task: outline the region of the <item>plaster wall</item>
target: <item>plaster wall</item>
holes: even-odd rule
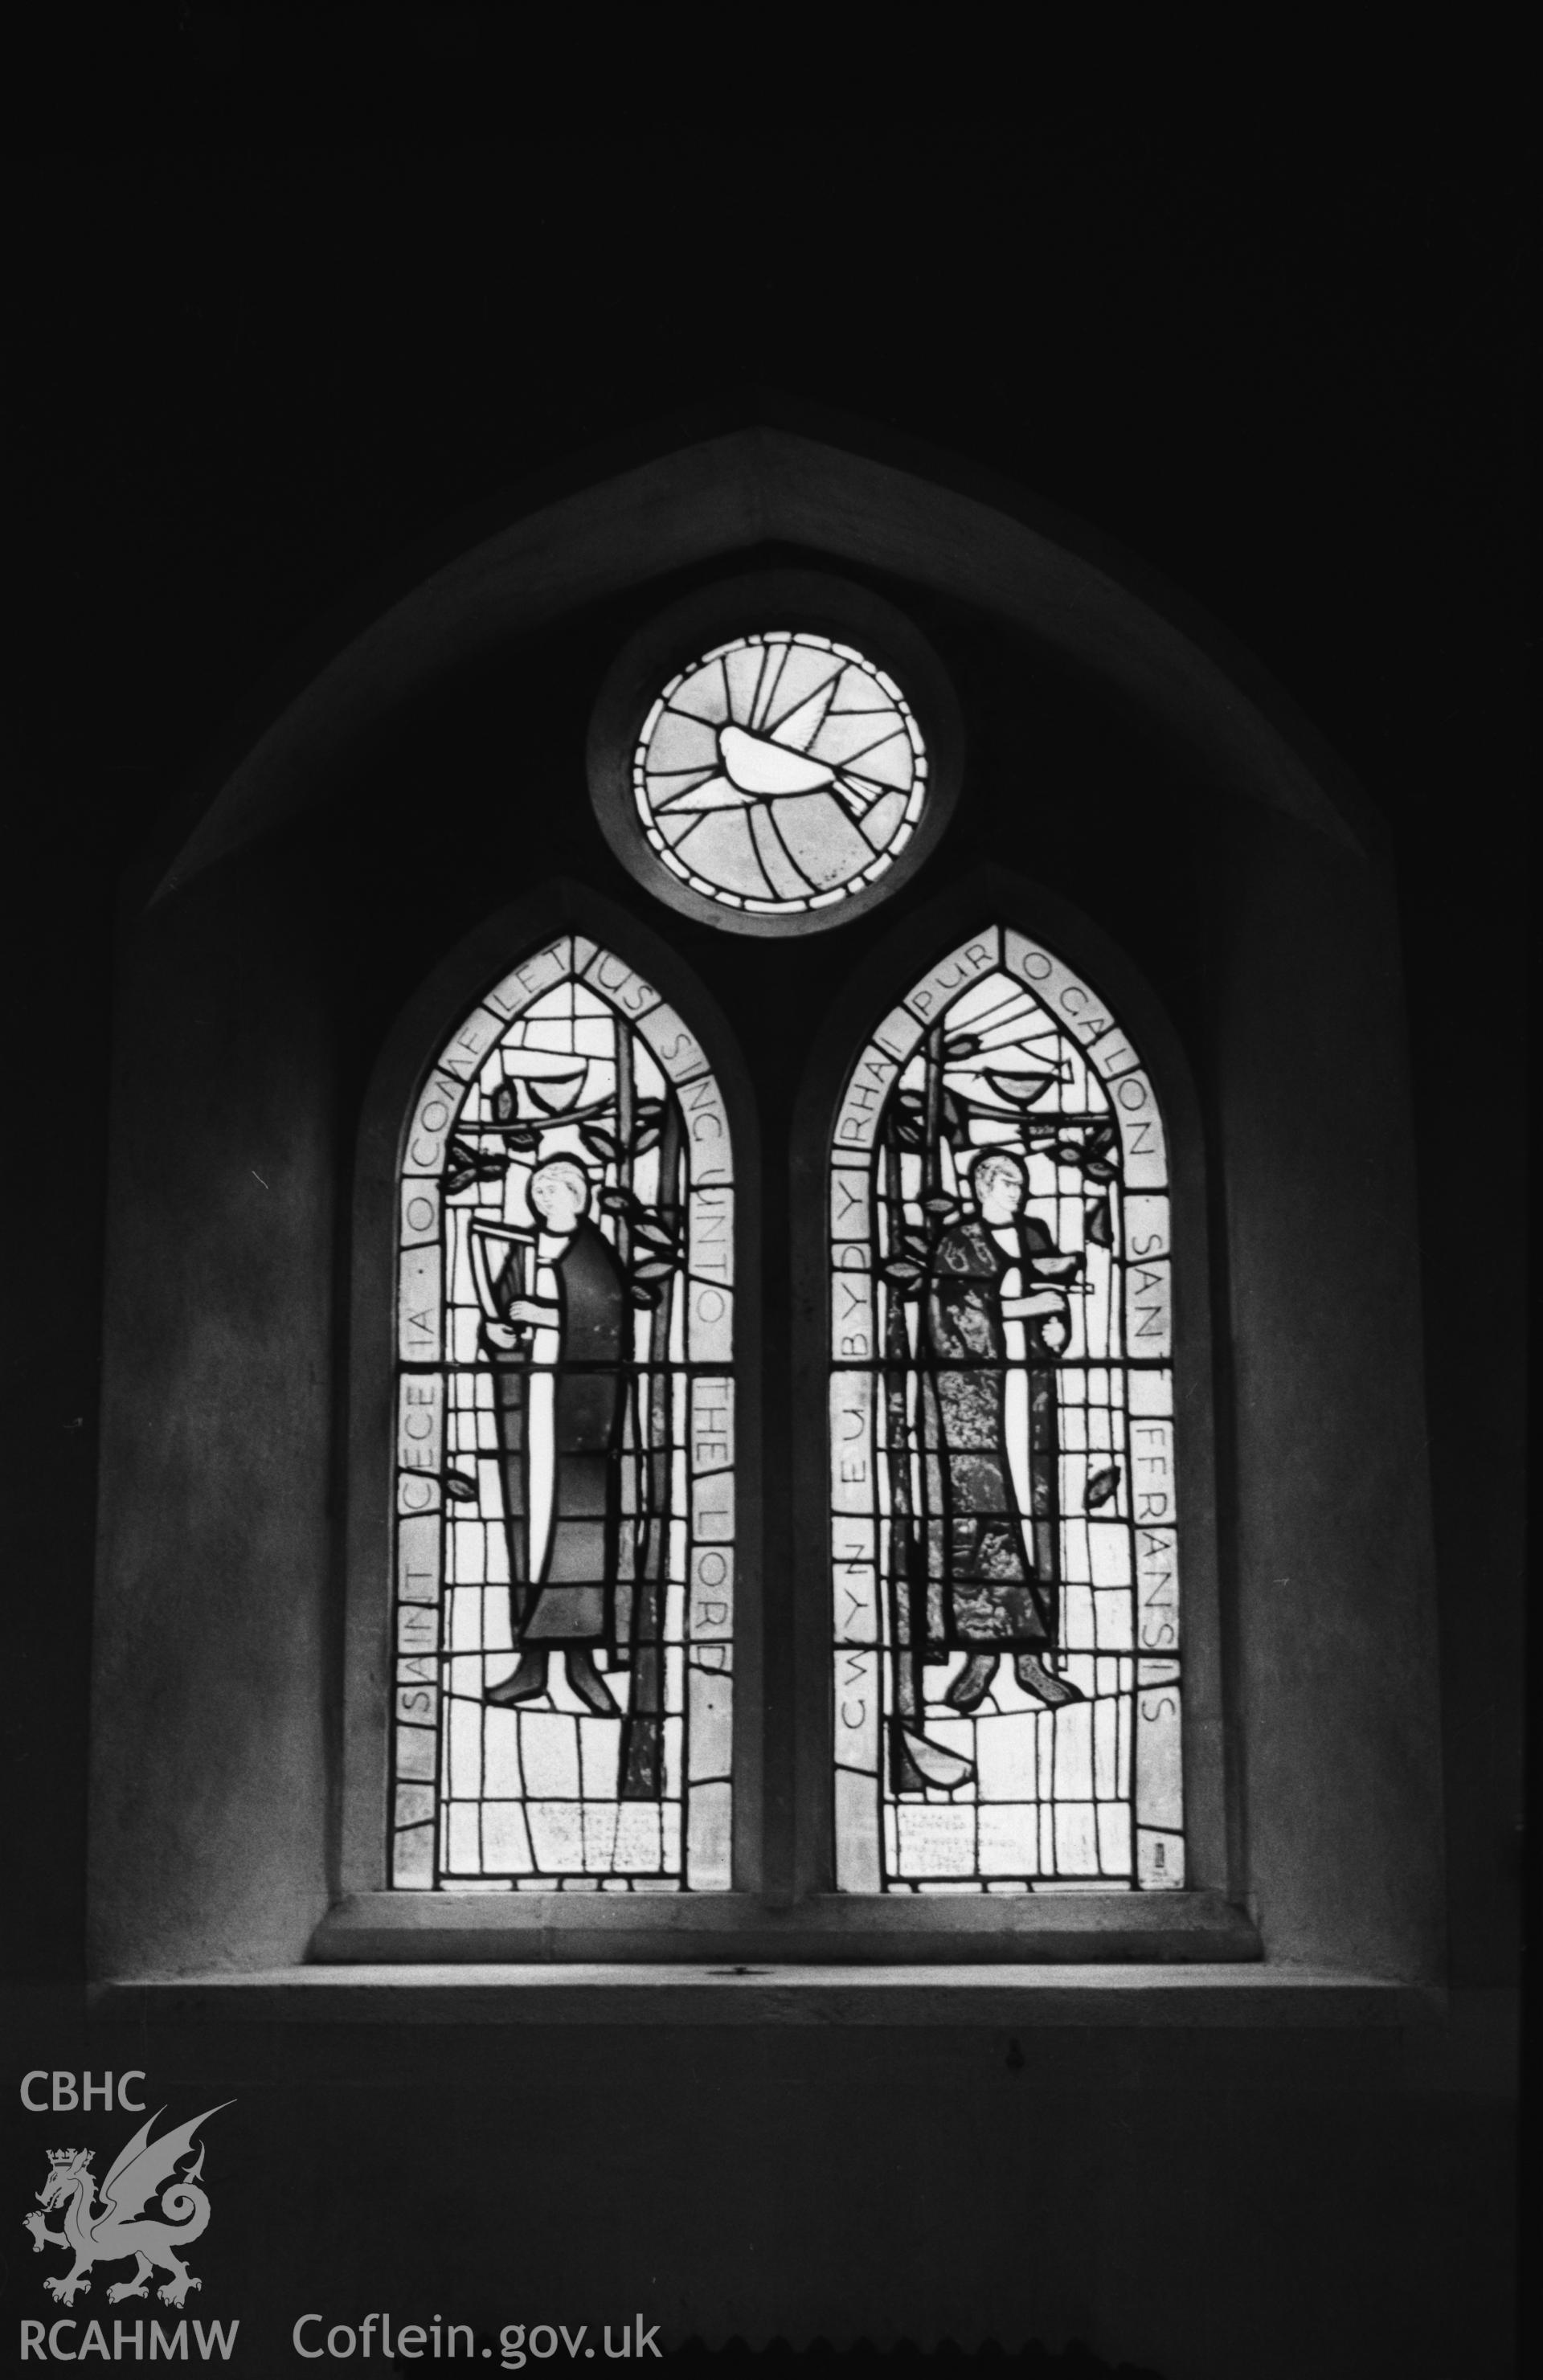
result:
[[[1440,1745],[1413,1160],[1408,1121],[1399,957],[1391,905],[1376,876],[1319,839],[1253,815],[1227,833],[1213,892],[1219,1164],[1228,1245],[1227,1356],[1231,1383],[1237,1742],[1251,1905],[1272,1956],[1342,1960],[1376,1973],[1431,1976],[1441,1965]]]
[[[102,1519],[92,1703],[91,1958],[98,1973],[237,1965],[298,1957],[325,1901],[331,1796],[324,1722],[332,1660],[325,1619],[329,1566],[328,1450],[333,1424],[331,1022],[283,882],[250,859],[238,876],[218,869],[140,924],[124,976],[117,1035],[103,1422]]]

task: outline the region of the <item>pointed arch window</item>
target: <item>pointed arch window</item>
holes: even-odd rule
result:
[[[704,1050],[686,1021],[625,962],[578,933],[564,933],[529,954],[479,1001],[427,1072],[404,1141],[399,1172],[390,1882],[395,1888],[655,1892],[728,1888],[730,1878],[735,1536],[734,1165],[728,1112]]]
[[[128,938],[107,1325],[92,1921],[108,1968],[139,1975],[316,1960],[754,1958],[1257,1957],[1242,1899],[1259,1894],[1282,1950],[1420,1972],[1440,1928],[1428,1710],[1379,1648],[1429,1617],[1412,1198],[1384,865],[1326,756],[1266,685],[1017,501],[759,428],[575,492],[395,604],[256,744]],[[850,646],[901,690],[928,762],[923,806],[893,864],[824,907],[758,916],[682,881],[647,841],[636,775],[672,775],[644,727],[713,653],[763,639],[761,677],[707,726],[758,854],[847,762],[759,700],[772,646],[807,636]],[[429,783],[464,787],[466,827],[423,892],[418,841],[374,831]],[[761,543],[831,556],[915,600],[944,669],[876,596],[761,569]],[[995,976],[1050,1021],[1013,1063],[959,1045],[993,1028],[962,1003]],[[1285,1573],[1311,1576],[1371,1723],[1349,1727]],[[293,970],[298,920],[358,913],[357,965]],[[528,770],[491,766],[508,701],[551,686]],[[958,1436],[937,1376],[992,1370],[982,1441]],[[1320,1484],[1367,1415],[1387,1458],[1348,1500]],[[599,645],[634,625],[590,714],[591,833],[575,763]],[[568,1441],[564,1390],[609,1375],[597,1443]],[[348,1233],[332,1192],[354,1084],[361,1084]],[[1109,1337],[1052,1346],[1040,1289]],[[1139,916],[1148,979],[1099,924]],[[998,1252],[945,1268],[942,1239],[979,1228]],[[1324,1217],[1306,1300],[1293,1217]],[[600,1241],[582,1293],[564,1279],[580,1222]],[[416,949],[427,972],[365,1069]],[[358,910],[360,836],[380,862],[380,895]],[[966,833],[945,840],[969,730]],[[279,827],[307,860],[275,898]],[[1144,1059],[1127,1058],[1095,987],[1107,989]],[[753,587],[717,577],[744,535]],[[1179,1312],[1169,1390],[1166,1285],[1172,1266]],[[695,816],[645,782],[653,820]],[[475,925],[501,878],[529,889]],[[456,672],[498,652],[498,688]],[[284,1127],[284,1193],[264,1160]],[[131,1691],[155,1645],[155,1694]]]
[[[836,1885],[844,1892],[1028,1892],[1178,1888],[1185,1880],[1169,1175],[1163,1123],[1151,1081],[1107,1004],[1053,953],[1018,931],[995,927],[969,938],[927,973],[873,1033],[849,1074],[835,1123],[830,1160],[832,1678]]]

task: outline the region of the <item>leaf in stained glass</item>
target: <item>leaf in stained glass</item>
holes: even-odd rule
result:
[[[413,1112],[400,1200],[395,1636],[398,1646],[392,1876],[411,1888],[695,1888],[729,1882],[734,1551],[732,1148],[726,1108],[697,1036],[637,973],[582,938],[565,936],[516,966],[448,1044]],[[687,719],[681,737],[710,734]]]
[[[1020,934],[988,928],[925,974],[857,1057],[837,1108],[830,1185],[832,1674],[839,1888],[929,1890],[1157,1888],[1182,1877],[1182,1777],[1170,1305],[1172,1261],[1162,1125],[1150,1083],[1106,1005],[1064,964]],[[1156,1699],[1136,1679],[1136,1651],[1172,1658]],[[852,1780],[873,1767],[878,1791],[859,1794]]]
[[[926,795],[929,760],[914,713],[894,681],[859,655],[801,632],[767,632],[739,638],[678,673],[650,710],[633,761],[633,791],[639,822],[657,857],[686,884],[729,908],[752,906],[757,915],[791,917],[830,905],[876,880],[897,858],[919,823]]]

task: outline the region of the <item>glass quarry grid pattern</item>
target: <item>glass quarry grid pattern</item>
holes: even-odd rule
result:
[[[836,1879],[843,1891],[1009,1892],[1181,1887],[1184,1864],[1168,1182],[1163,1127],[1151,1084],[1105,1003],[1059,960],[1014,930],[989,929],[949,954],[879,1026],[850,1075],[834,1130],[831,1175],[832,1348],[831,1439]]]
[[[660,861],[690,888],[729,907],[771,917],[831,907],[881,876],[911,838],[926,800],[928,763],[917,725],[900,689],[888,675],[853,649],[808,633],[767,632],[718,647],[670,681],[648,714],[633,762],[634,794],[644,833]]]
[[[667,1890],[730,1885],[734,1468],[732,1158],[728,1116],[701,1048],[681,1017],[626,965],[581,937],[564,935],[520,964],[471,1012],[432,1067],[413,1113],[400,1182],[391,1882],[408,1888]]]

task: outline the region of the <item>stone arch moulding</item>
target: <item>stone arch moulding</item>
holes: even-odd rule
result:
[[[246,745],[206,774],[203,810],[154,890],[153,899],[319,798],[357,742],[463,665],[583,606],[674,570],[774,540],[909,579],[994,613],[1067,656],[1184,747],[1210,781],[1365,856],[1377,837],[1377,820],[1354,780],[1260,665],[1211,619],[1106,538],[1024,493],[929,451],[902,450],[861,425],[837,424],[778,402],[756,424],[711,433],[662,430],[619,469],[614,457],[576,466],[563,493],[545,487],[500,509],[485,533],[372,613],[317,667],[314,651],[296,671],[299,690],[249,724]]]
[[[1011,1923],[1024,1956],[1036,1937],[1069,1923],[1169,1944],[1165,1955],[1228,1961],[1258,1957],[1259,1938],[1239,1906],[1245,1895],[1234,1784],[1227,1776],[1223,1714],[1223,1623],[1219,1585],[1212,1330],[1213,1262],[1208,1219],[1207,1132],[1201,1101],[1185,1050],[1155,990],[1107,934],[1063,897],[988,866],[897,925],[853,978],[824,1026],[806,1076],[794,1134],[796,1308],[804,1323],[796,1356],[797,1409],[812,1417],[796,1451],[800,1772],[820,1780],[798,1846],[803,1886],[829,1909],[832,1925],[869,1925],[882,1933],[982,1936]],[[832,1577],[825,1411],[832,1340],[826,1180],[854,1062],[883,1018],[975,936],[1000,929],[1061,962],[1066,985],[1092,992],[1154,1089],[1166,1136],[1173,1283],[1173,1359],[1187,1691],[1183,1766],[1191,1888],[1178,1895],[1081,1895],[1075,1909],[1064,1899],[928,1898],[832,1891],[831,1645]]]
[[[555,1940],[565,1955],[593,1958],[657,1955],[689,1929],[694,1955],[715,1927],[727,1934],[756,1878],[759,1837],[759,1349],[758,1307],[759,1167],[755,1107],[730,1029],[689,970],[649,929],[579,885],[558,879],[482,921],[435,969],[395,1022],[379,1059],[361,1111],[355,1177],[350,1345],[342,1899],[318,1930],[315,1955],[353,1959],[371,1956],[456,1955],[456,1894],[387,1889],[389,1674],[393,1641],[391,1524],[393,1456],[389,1401],[394,1366],[397,1202],[406,1146],[426,1083],[448,1040],[492,988],[564,936],[580,939],[609,963],[607,998],[662,1002],[695,1041],[729,1120],[735,1182],[735,1583],[733,1664],[735,1694],[733,1890],[632,1898],[552,1894],[480,1895],[461,1912],[460,1928],[502,1957],[542,1957]]]

